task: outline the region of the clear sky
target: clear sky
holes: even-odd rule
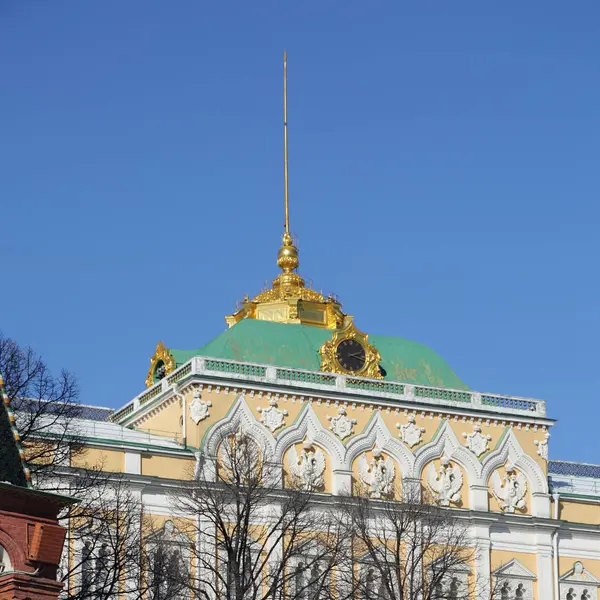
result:
[[[302,275],[327,292],[336,292],[363,331],[412,338],[436,349],[472,389],[546,399],[550,416],[559,419],[550,444],[550,457],[599,463],[598,426],[600,414],[599,319],[600,5],[597,1],[464,2],[332,1],[262,2],[124,0],[1,0],[0,5],[0,242],[1,272],[0,323],[3,333],[39,350],[54,369],[64,367],[78,374],[84,403],[120,406],[142,390],[150,358],[159,339],[174,348],[198,348],[221,332],[238,299],[257,292],[278,273],[275,263],[282,227],[282,52],[288,50],[291,225],[300,242]]]

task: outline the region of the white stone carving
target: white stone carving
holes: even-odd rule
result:
[[[391,493],[393,489],[393,482],[395,474],[395,469],[393,460],[388,457],[384,458],[381,448],[375,447],[372,452],[373,456],[373,460],[369,463],[365,453],[362,454],[358,463],[360,479],[368,488],[370,498],[378,499]]]
[[[572,569],[560,577],[560,600],[598,600],[598,589],[600,585],[600,581],[595,577],[586,569],[581,561],[576,561]]]
[[[193,399],[189,406],[190,410],[190,415],[192,419],[196,425],[201,421],[208,417],[209,413],[208,408],[212,406],[212,401],[205,401],[201,400],[201,395],[199,390],[195,390],[193,395]]]
[[[479,425],[474,425],[473,432],[469,434],[463,431],[463,437],[467,440],[466,445],[478,458],[488,450],[488,443],[491,439],[491,435],[485,435],[481,433],[482,429]]]
[[[333,417],[328,415],[327,418],[331,423],[329,429],[338,437],[343,440],[345,438],[349,436],[353,433],[353,427],[357,422],[358,420],[347,417],[347,412],[345,406],[340,406],[338,409],[338,415]]]
[[[409,423],[405,424],[397,423],[396,427],[400,430],[399,436],[403,442],[407,444],[411,448],[421,441],[422,435],[425,431],[425,428],[417,426],[415,416],[411,414],[408,418]]]
[[[258,408],[258,412],[262,414],[261,421],[272,433],[285,424],[285,418],[288,414],[288,411],[277,408],[277,400],[274,398],[270,398],[269,405],[267,408]]]
[[[438,473],[433,462],[430,463],[427,472],[427,483],[433,495],[435,502],[441,506],[448,506],[452,503],[459,503],[461,499],[461,495],[460,490],[463,484],[463,476],[460,468],[456,465],[452,465],[449,458],[445,456],[441,460],[440,472]]]
[[[514,513],[516,509],[522,509],[526,507],[525,496],[527,489],[527,481],[523,474],[516,471],[513,465],[509,463],[505,468],[505,474],[504,479],[501,479],[498,470],[494,471],[491,478],[492,489],[494,496],[498,499],[501,510],[508,513]]]
[[[324,484],[325,457],[320,447],[315,450],[312,440],[306,438],[303,443],[303,448],[299,457],[295,446],[292,446],[288,452],[288,460],[290,471],[293,476],[295,481],[303,490],[312,491],[322,488]]]
[[[492,573],[496,583],[495,587],[494,600],[514,600],[518,599],[529,600],[533,600],[533,583],[536,578],[535,574],[525,567],[518,561],[518,560],[514,559],[500,567]]]
[[[535,440],[534,443],[537,447],[537,454],[545,460],[548,460],[548,444],[550,436],[550,432],[546,432],[543,440]]]

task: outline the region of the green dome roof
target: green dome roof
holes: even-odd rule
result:
[[[170,350],[178,366],[194,356],[201,356],[272,365],[316,371],[320,370],[319,349],[326,340],[330,339],[333,331],[304,325],[276,323],[252,319],[245,319],[228,329],[204,346],[194,351]],[[381,356],[381,365],[385,372],[386,380],[465,390],[469,389],[438,354],[426,346],[400,337],[369,335],[369,342],[377,348]]]

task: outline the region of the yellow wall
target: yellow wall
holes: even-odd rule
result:
[[[78,468],[85,468],[90,469],[94,468],[109,472],[124,472],[124,453],[121,451],[110,450],[87,447],[72,457],[71,466]]]
[[[171,457],[167,456],[160,456],[148,454],[143,454],[141,460],[141,474],[143,475],[160,477],[170,479],[175,479],[188,480],[193,478],[195,466],[195,460]]]
[[[415,413],[416,425],[425,429],[420,443],[412,448],[414,452],[421,446],[431,441],[442,424],[448,419],[450,426],[459,440],[463,441],[463,433],[471,433],[475,424],[481,425],[483,435],[490,435],[489,451],[493,451],[512,422],[512,430],[526,453],[536,461],[546,473],[547,461],[538,456],[535,442],[544,440],[545,429],[541,427],[537,429],[508,420],[481,420],[476,418],[453,416],[451,409],[442,413],[427,411]],[[187,441],[189,446],[198,448],[207,430],[214,424],[225,416],[233,404],[242,395],[240,391],[221,389],[218,393],[214,387],[209,390],[205,387],[201,393],[201,400],[211,402],[208,417],[197,424],[193,421],[188,409],[187,428]],[[347,444],[356,436],[363,432],[371,418],[381,409],[381,415],[388,429],[397,437],[399,431],[396,424],[406,424],[412,412],[401,409],[360,402],[358,403],[344,403],[348,418],[357,420],[352,435],[344,439],[342,443]],[[156,432],[169,432],[181,436],[182,432],[181,417],[183,413],[178,399],[154,415],[135,425],[140,429]],[[292,424],[307,403],[307,399],[301,401],[299,396],[294,399],[282,397],[278,398],[278,409],[288,411],[284,427],[277,430],[275,435]],[[328,429],[331,423],[328,417],[335,417],[338,413],[339,404],[316,398],[312,402],[312,407],[322,425]],[[264,393],[261,397],[257,391],[253,396],[250,390],[245,390],[244,399],[259,422],[262,416],[258,409],[269,407],[269,397]],[[182,392],[188,405],[192,402],[195,386],[189,386]]]
[[[180,400],[171,400],[168,405],[160,408],[160,411],[150,417],[144,419],[143,423],[138,426],[137,429],[148,431],[150,433],[169,437],[178,436],[178,440],[181,441],[182,428],[181,423],[182,410]]]
[[[600,523],[600,503],[593,503],[595,504],[560,499],[559,504],[559,518],[566,521],[590,524],[599,525]]]

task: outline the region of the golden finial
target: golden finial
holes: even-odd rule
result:
[[[341,326],[345,317],[338,302],[332,299],[326,299],[322,294],[306,287],[304,279],[296,271],[299,265],[298,249],[294,244],[290,231],[289,220],[288,171],[288,134],[287,111],[287,54],[284,50],[283,63],[283,90],[284,162],[284,231],[277,257],[277,265],[283,271],[272,281],[272,287],[266,289],[249,301],[245,298],[241,307],[232,315],[226,316],[226,322],[230,327],[247,318],[287,323],[299,323],[331,329],[335,329]]]

